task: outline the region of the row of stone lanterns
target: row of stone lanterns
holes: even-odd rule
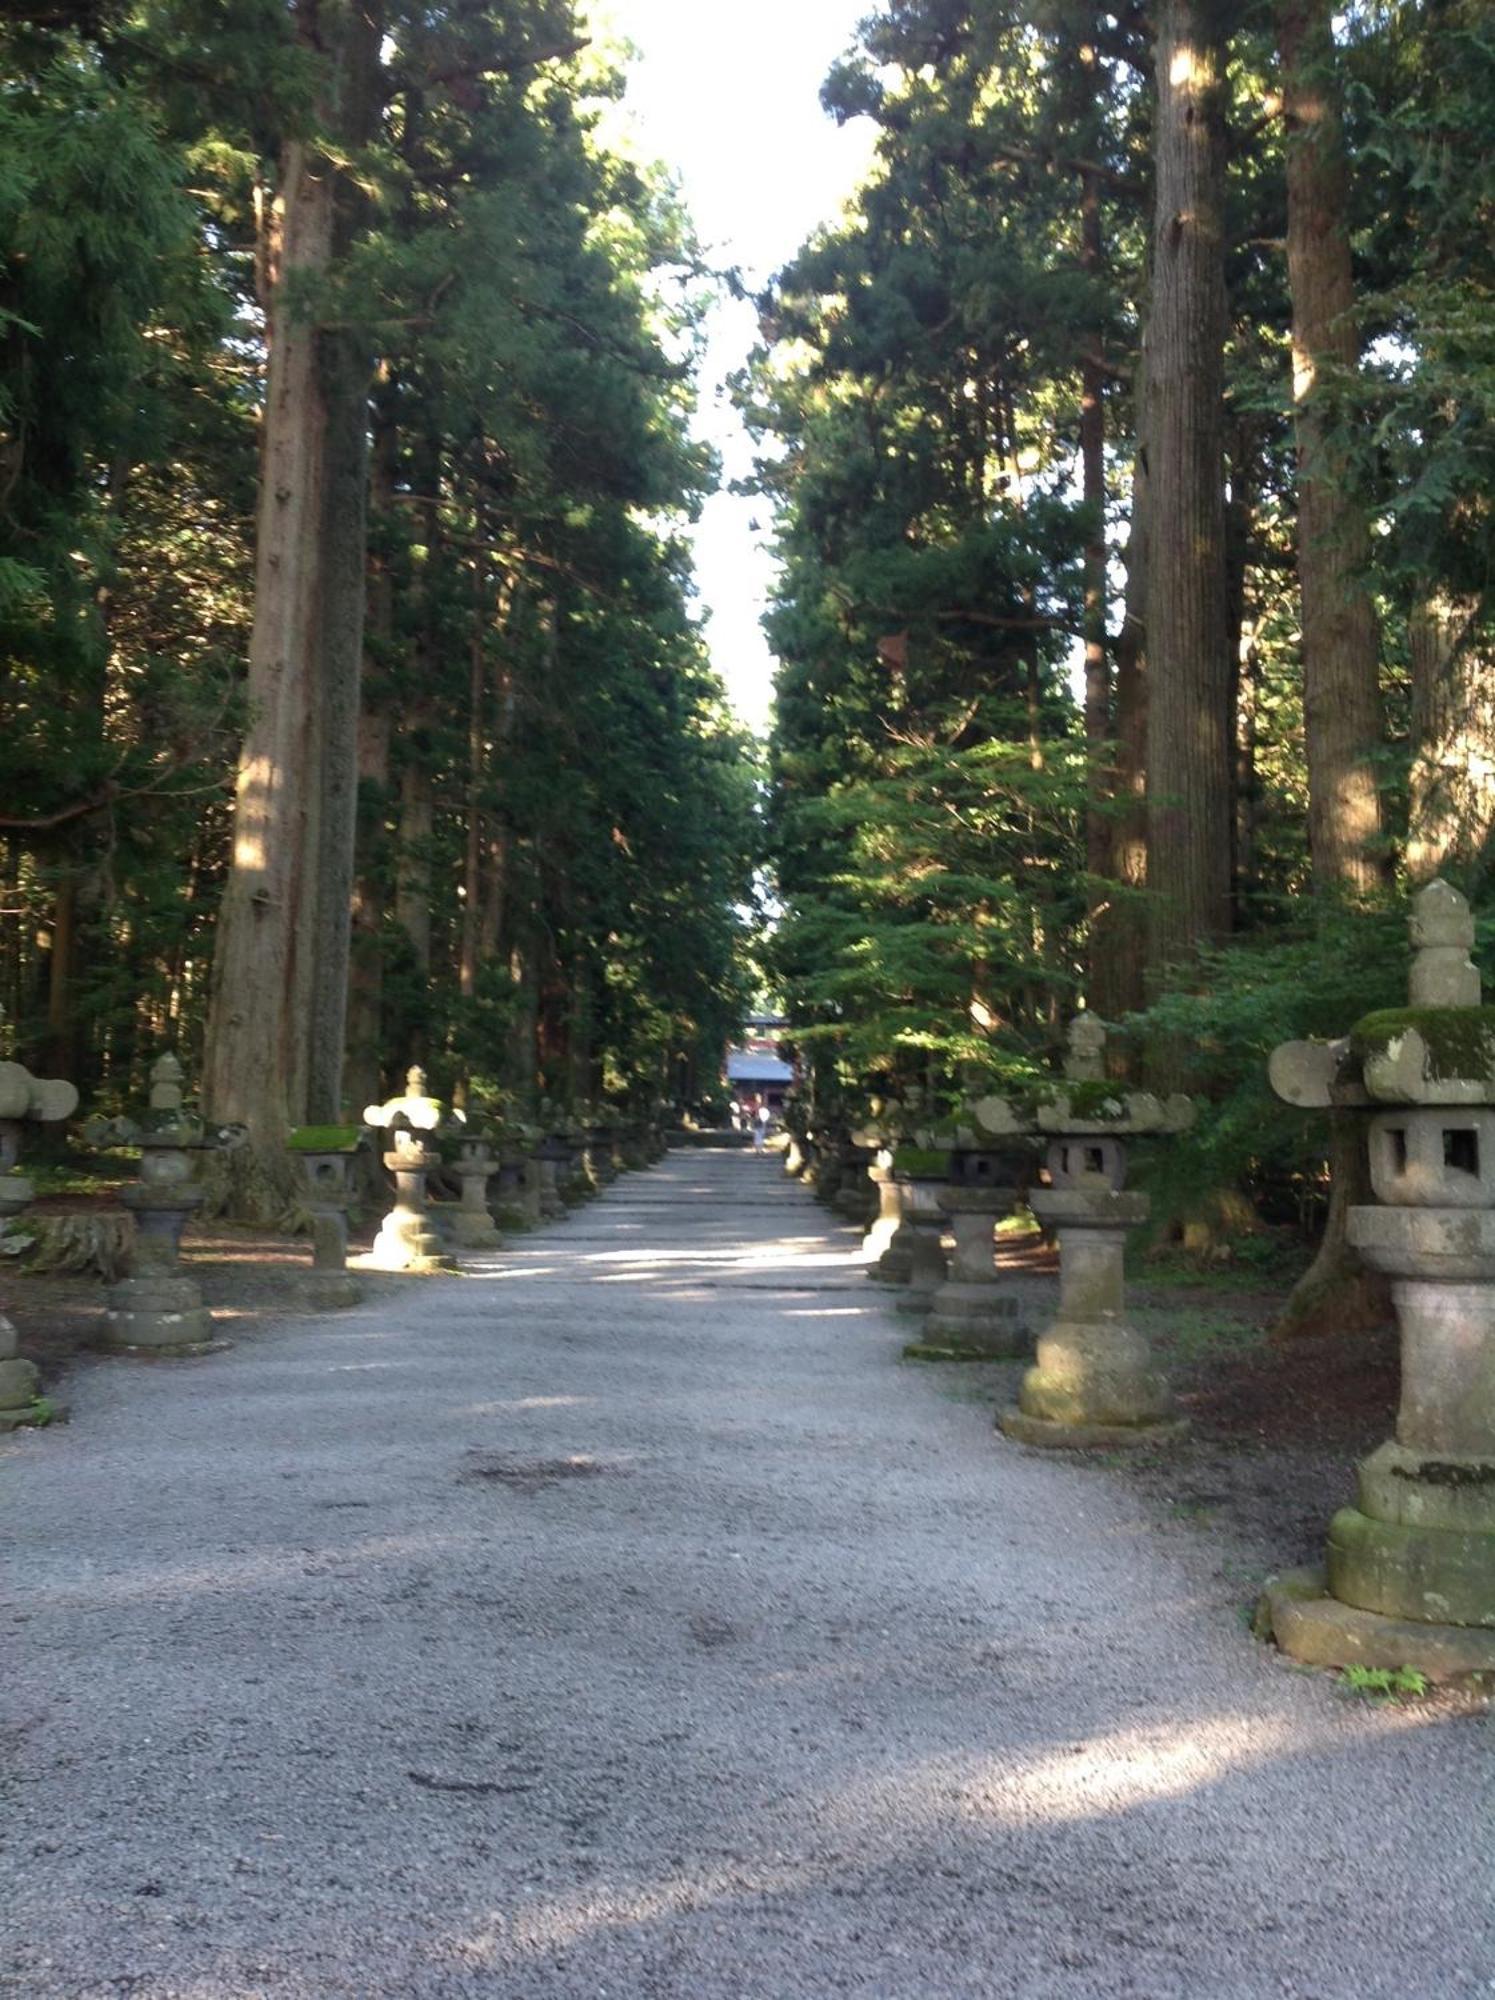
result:
[[[1367,1115],[1373,1201],[1350,1209],[1349,1239],[1368,1263],[1389,1276],[1402,1339],[1401,1397],[1395,1435],[1359,1467],[1356,1500],[1330,1522],[1324,1566],[1276,1577],[1264,1594],[1258,1627],[1305,1663],[1418,1669],[1435,1678],[1495,1671],[1495,1008],[1483,1004],[1469,904],[1448,883],[1433,882],[1412,901],[1409,1006],[1367,1016],[1335,1043],[1288,1043],[1273,1053],[1269,1076],[1278,1095],[1296,1107],[1358,1109]],[[1127,1141],[1182,1131],[1195,1115],[1188,1099],[1124,1091],[1106,1080],[1103,1025],[1083,1015],[1071,1027],[1063,1085],[1021,1110],[1005,1098],[983,1099],[943,1132],[915,1131],[912,1145],[883,1151],[871,1274],[907,1287],[906,1306],[924,1312],[924,1351],[1014,1355],[1026,1344],[1021,1315],[995,1267],[993,1229],[1019,1198],[1002,1144],[1047,1140],[1047,1185],[1030,1187],[1025,1199],[1059,1242],[1061,1301],[1000,1429],[1025,1444],[1106,1447],[1174,1437],[1183,1428],[1163,1377],[1125,1308],[1124,1254],[1127,1235],[1147,1219],[1146,1198],[1125,1188]],[[945,1276],[936,1214],[949,1223],[955,1252]],[[813,1139],[799,1139],[800,1158],[813,1160]]]
[[[432,1225],[427,1184],[455,1146],[450,1166],[462,1189],[452,1231],[459,1248],[501,1248],[502,1237],[488,1204],[493,1181],[509,1228],[519,1231],[554,1218],[616,1176],[626,1162],[646,1164],[663,1150],[657,1130],[555,1119],[548,1135],[520,1127],[519,1144],[495,1153],[489,1138],[427,1092],[425,1073],[412,1067],[403,1095],[365,1110],[363,1125],[304,1128],[289,1134],[288,1147],[303,1165],[313,1258],[298,1284],[303,1299],[318,1311],[355,1304],[361,1293],[348,1264],[349,1171],[370,1129],[384,1138],[383,1162],[395,1180],[395,1193],[366,1264],[380,1271],[434,1274],[458,1269]],[[199,1284],[180,1263],[182,1230],[206,1198],[194,1167],[198,1157],[243,1143],[239,1127],[210,1128],[186,1106],[183,1071],[170,1052],[152,1066],[147,1109],[141,1117],[92,1118],[83,1129],[90,1144],[138,1149],[139,1175],[119,1193],[136,1226],[128,1274],[106,1290],[104,1348],[157,1358],[201,1355],[221,1346]],[[34,1078],[18,1064],[0,1063],[0,1223],[12,1223],[33,1200],[33,1186],[17,1169],[24,1124],[67,1119],[79,1102],[73,1085]],[[0,1430],[45,1419],[34,1364],[19,1358],[15,1328],[0,1314]]]

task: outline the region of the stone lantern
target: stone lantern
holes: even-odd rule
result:
[[[849,1136],[865,1160],[863,1200],[868,1183],[877,1206],[870,1222],[864,1210],[860,1218],[866,1226],[860,1253],[871,1278],[900,1282],[893,1272],[880,1268],[902,1221],[902,1190],[893,1173],[893,1136],[878,1115],[882,1107],[874,1105],[874,1118]]]
[[[538,1131],[510,1116],[503,1121],[499,1131],[497,1181],[494,1205],[494,1218],[501,1232],[522,1233],[538,1226],[542,1219],[542,1174],[536,1153],[540,1137]]]
[[[19,1063],[0,1062],[0,1235],[4,1235],[34,1199],[34,1184],[18,1170],[21,1147],[27,1125],[61,1122],[71,1116],[79,1101],[75,1087],[65,1080],[36,1078]],[[17,1330],[7,1315],[0,1311],[0,1432],[47,1421],[49,1408],[39,1395],[39,1372],[33,1363],[20,1356]]]
[[[404,1095],[365,1109],[364,1123],[389,1135],[383,1163],[396,1180],[395,1203],[382,1222],[367,1261],[370,1268],[423,1275],[449,1273],[458,1268],[431,1225],[428,1202],[428,1176],[443,1163],[434,1137],[450,1123],[445,1105],[427,1094],[425,1071],[417,1065],[408,1070]]]
[[[489,1183],[500,1166],[486,1136],[468,1132],[460,1139],[458,1156],[453,1169],[461,1185],[460,1205],[453,1222],[454,1238],[460,1247],[471,1249],[496,1249],[502,1247],[502,1239],[489,1211],[487,1193]]]
[[[354,1199],[347,1172],[364,1139],[359,1126],[298,1127],[290,1134],[289,1149],[302,1164],[306,1179],[306,1200],[311,1219],[312,1266],[299,1277],[298,1288],[305,1303],[317,1310],[344,1308],[361,1302],[362,1290],[347,1267],[348,1211]]]
[[[901,1188],[901,1223],[884,1262],[904,1289],[896,1304],[899,1312],[927,1314],[934,1294],[947,1278],[947,1263],[943,1245],[946,1217],[939,1200],[949,1181],[952,1154],[931,1142],[933,1134],[922,1132],[913,1135],[913,1143],[898,1146],[893,1153],[893,1173]]]
[[[1290,1103],[1309,1106],[1359,1103],[1368,1109],[1371,1179],[1376,1202],[1349,1210],[1349,1239],[1369,1265],[1388,1274],[1401,1333],[1401,1395],[1395,1436],[1359,1466],[1357,1503],[1338,1512],[1329,1527],[1326,1570],[1292,1572],[1267,1585],[1261,1619],[1288,1653],[1308,1663],[1416,1668],[1434,1678],[1495,1670],[1495,1008],[1483,1006],[1479,973],[1469,957],[1475,930],[1465,898],[1441,880],[1419,891],[1412,903],[1410,1006],[1367,1016],[1338,1044],[1287,1044],[1271,1057],[1272,1086]]]
[[[243,1143],[242,1127],[207,1128],[199,1117],[185,1110],[183,1071],[178,1059],[168,1051],[151,1068],[148,1110],[143,1120],[91,1120],[84,1132],[93,1142],[135,1145],[140,1149],[139,1180],[121,1190],[120,1199],[136,1220],[129,1275],[107,1290],[105,1346],[114,1351],[172,1357],[193,1356],[221,1349],[229,1343],[213,1336],[212,1316],[204,1304],[199,1284],[181,1269],[179,1251],[184,1226],[206,1198],[194,1175],[194,1156]]]
[[[1108,1448],[1153,1442],[1182,1432],[1166,1380],[1152,1361],[1148,1342],[1126,1317],[1124,1259],[1127,1233],[1148,1218],[1147,1196],[1125,1190],[1127,1136],[1185,1130],[1195,1117],[1193,1103],[1182,1094],[1161,1100],[1149,1093],[1127,1092],[1105,1080],[1105,1024],[1083,1013],[1071,1023],[1064,1087],[1036,1109],[1036,1124],[1049,1139],[1047,1159],[1050,1187],[1032,1189],[1028,1201],[1037,1219],[1057,1234],[1060,1259],[1059,1317],[1038,1339],[1036,1364],[1024,1377],[1017,1406],[1002,1413],[998,1425],[1007,1436],[1029,1445]]]
[[[938,1208],[947,1219],[955,1244],[948,1275],[932,1294],[920,1342],[909,1351],[917,1355],[945,1354],[959,1358],[1008,1359],[1029,1352],[1029,1327],[1018,1296],[996,1271],[995,1232],[998,1222],[1013,1213],[1022,1197],[1022,1154],[1026,1149],[1028,1128],[1008,1100],[992,1095],[970,1106],[952,1132],[950,1180],[938,1193]]]

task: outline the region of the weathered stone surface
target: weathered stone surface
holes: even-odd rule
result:
[[[39,1387],[39,1370],[28,1360],[14,1356],[0,1361],[0,1409],[13,1410],[26,1407],[37,1399]]]
[[[427,1094],[425,1070],[411,1066],[404,1095],[365,1109],[365,1123],[389,1133],[389,1149],[383,1155],[384,1164],[395,1180],[395,1200],[381,1225],[366,1261],[370,1268],[416,1275],[439,1275],[453,1272],[458,1268],[430,1223],[427,1176],[442,1163],[440,1152],[423,1136],[437,1133],[448,1121],[445,1105]],[[460,1125],[460,1113],[453,1122]]]
[[[933,1293],[922,1331],[922,1344],[929,1347],[949,1346],[995,1358],[1015,1358],[1032,1350],[1028,1319],[1015,1294],[1002,1283],[995,1264],[995,1224],[1017,1206],[1016,1188],[987,1186],[966,1188],[946,1187],[939,1192],[938,1205],[948,1219],[955,1245],[948,1276]]]
[[[1415,1449],[1391,1439],[1380,1447],[1357,1469],[1360,1511],[1382,1522],[1467,1533],[1495,1533],[1495,1464],[1485,1455]]]
[[[1346,1604],[1328,1593],[1323,1570],[1304,1568],[1283,1573],[1267,1582],[1256,1622],[1259,1635],[1274,1639],[1281,1649],[1305,1664],[1341,1668],[1355,1665],[1390,1670],[1413,1668],[1438,1683],[1495,1671],[1495,1631],[1387,1617]]]
[[[881,1152],[868,1171],[878,1202],[878,1212],[864,1239],[862,1253],[869,1267],[868,1275],[882,1282],[903,1283],[907,1275],[907,1249],[894,1250],[903,1223],[906,1189],[894,1176],[889,1155]]]
[[[1341,1509],[1329,1527],[1326,1569],[1329,1598],[1278,1593],[1270,1608],[1278,1641],[1299,1658],[1417,1666],[1429,1673],[1495,1667],[1495,1078],[1490,1075],[1488,1022],[1469,952],[1475,933],[1465,900],[1446,884],[1434,883],[1413,900],[1411,1010],[1387,1010],[1358,1024],[1352,1038],[1368,1098],[1380,1105],[1369,1132],[1373,1187],[1379,1203],[1350,1209],[1349,1238],[1369,1265],[1389,1275],[1401,1332],[1402,1384],[1395,1439],[1375,1452],[1358,1471],[1358,1506]]]
[[[1050,1421],[1029,1414],[1021,1408],[1009,1408],[998,1415],[997,1426],[1011,1441],[1046,1449],[1077,1450],[1105,1450],[1138,1448],[1175,1442],[1187,1434],[1188,1421],[1180,1416],[1159,1421],[1106,1423],[1083,1420]]]
[[[1475,923],[1466,899],[1448,883],[1437,879],[1413,896],[1409,928],[1414,954],[1409,983],[1409,999],[1413,1007],[1461,1008],[1479,1006],[1482,997],[1480,975],[1470,955],[1475,941]]]
[[[1057,1318],[1038,1338],[1036,1364],[1023,1378],[1017,1406],[999,1419],[1004,1434],[1028,1444],[1108,1447],[1133,1431],[1154,1440],[1182,1431],[1166,1378],[1153,1362],[1148,1341],[1126,1318],[1124,1261],[1127,1236],[1150,1212],[1145,1195],[1124,1192],[1126,1161],[1123,1134],[1182,1129],[1194,1116],[1191,1103],[1121,1091],[1099,1106],[1092,1099],[1104,1075],[1105,1027],[1093,1016],[1081,1015],[1071,1024],[1066,1076],[1086,1096],[1061,1095],[1039,1112],[1039,1125],[1053,1133],[1047,1156],[1050,1187],[1034,1189],[1028,1198],[1034,1214],[1057,1236],[1060,1258],[1060,1300]]]
[[[1495,1572],[1489,1533],[1455,1531],[1374,1520],[1352,1507],[1335,1514],[1328,1533],[1326,1568],[1331,1593],[1343,1602],[1388,1616],[1426,1622],[1495,1628]]]
[[[238,1135],[227,1128],[212,1130],[186,1108],[185,1074],[175,1055],[167,1051],[152,1065],[148,1110],[142,1121],[108,1120],[107,1135],[116,1141],[140,1146],[139,1179],[121,1191],[120,1201],[135,1217],[135,1235],[129,1274],[106,1292],[104,1348],[166,1357],[201,1354],[229,1344],[214,1338],[212,1316],[204,1304],[199,1285],[179,1264],[179,1246],[184,1226],[205,1198],[194,1177],[194,1156],[235,1143]]]

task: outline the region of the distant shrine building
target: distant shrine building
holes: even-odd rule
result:
[[[729,1050],[726,1059],[726,1080],[735,1105],[744,1114],[761,1098],[776,1115],[782,1110],[785,1096],[796,1080],[796,1069],[780,1053],[781,1038],[788,1024],[782,1017],[762,1013],[750,1015],[741,1043]]]

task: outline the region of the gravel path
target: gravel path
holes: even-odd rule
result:
[[[400,1300],[262,1331],[221,1357],[175,1366],[90,1362],[69,1383],[74,1424],[0,1449],[6,1552],[0,1991],[34,1996],[249,1997],[776,2000],[781,1996],[1305,1996],[1349,2000],[1495,1993],[1495,1739],[1482,1718],[1358,1703],[1253,1645],[1203,1543],[1157,1531],[1122,1481],[999,1443],[965,1372],[900,1364],[902,1328],[807,1196],[750,1154],[682,1154],[461,1281],[414,1282]]]

